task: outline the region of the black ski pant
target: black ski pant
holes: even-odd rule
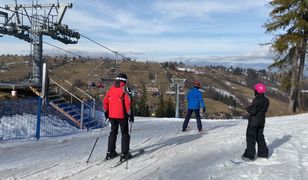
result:
[[[121,142],[121,153],[124,154],[128,153],[129,152],[130,138],[128,124],[128,119],[114,119],[110,118],[111,126],[111,131],[109,136],[108,145],[108,152],[113,152],[116,150],[116,146],[117,136],[119,127],[120,125],[122,137]]]
[[[183,130],[186,130],[187,127],[192,114],[194,112],[196,118],[197,126],[198,130],[202,130],[202,126],[200,114],[200,109],[188,109],[187,112],[183,125]]]
[[[248,124],[246,134],[246,139],[247,147],[243,155],[251,159],[255,159],[256,149],[255,150],[256,142],[258,145],[258,157],[268,157],[268,149],[265,141],[263,132],[264,130],[264,126],[253,126]]]

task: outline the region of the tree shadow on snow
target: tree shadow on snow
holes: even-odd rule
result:
[[[142,149],[144,149],[146,154],[150,154],[162,148],[169,146],[176,146],[178,145],[187,143],[195,140],[200,138],[205,134],[203,133],[197,133],[199,134],[194,134],[179,136],[167,139],[164,140],[158,143],[157,143],[143,147]]]
[[[231,123],[229,124],[220,125],[210,126],[206,126],[205,124],[205,129],[207,132],[210,131],[217,129],[219,129],[219,127],[222,131],[228,128],[232,127],[236,125],[238,125],[238,123]]]
[[[222,125],[213,126],[206,129],[206,133],[202,132],[204,133],[191,134],[185,135],[179,136],[174,137],[162,140],[162,141],[151,145],[145,146],[139,149],[144,149],[146,154],[150,154],[162,148],[170,146],[175,146],[191,142],[198,139],[207,134],[208,134],[208,132],[215,129],[222,128],[222,132],[225,129],[237,125],[235,124],[227,124],[229,125],[220,126]]]
[[[269,153],[269,157],[271,157],[274,151],[274,149],[278,148],[280,146],[290,140],[292,136],[290,135],[286,135],[281,138],[275,139],[272,143],[268,145]]]

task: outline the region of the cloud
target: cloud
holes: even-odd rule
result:
[[[61,0],[61,2],[73,2],[74,5],[72,9],[67,10],[63,23],[68,24],[70,28],[77,29],[83,34],[101,43],[111,49],[122,53],[126,56],[140,60],[148,59],[159,60],[178,57],[189,58],[195,58],[200,61],[205,59],[216,61],[230,61],[248,63],[247,60],[252,62],[263,57],[267,62],[268,47],[261,47],[257,44],[269,41],[269,36],[264,34],[261,26],[265,18],[260,16],[264,16],[266,0],[171,0],[141,1],[137,0],[125,1],[111,1],[91,0],[91,2],[82,0]],[[83,38],[80,39],[78,44],[67,46],[44,37],[44,40],[68,50],[87,56],[93,55],[97,56],[110,54],[106,50]],[[15,43],[10,43],[6,46],[0,46],[0,52],[29,52],[29,46],[20,45],[21,41],[14,40]],[[55,49],[44,45],[44,53],[66,53]],[[12,0],[4,0],[0,2],[1,7],[6,2],[12,4]],[[29,3],[29,1],[24,0],[20,0],[19,3]],[[44,4],[50,1],[44,0]]]
[[[155,59],[181,56],[184,57],[227,56],[256,56],[254,55],[262,56],[267,55],[269,51],[267,46],[260,46],[254,42],[254,39],[246,40],[235,39],[231,37],[223,37],[219,38],[215,37],[197,37],[193,38],[187,37],[170,37],[162,38],[150,37],[146,38],[142,37],[128,37],[124,39],[120,37],[113,41],[104,42],[100,41],[102,44],[115,51],[123,53],[127,56],[132,56],[140,59],[151,58]],[[43,40],[60,47],[74,52],[81,51],[91,54],[92,53],[109,52],[105,49],[83,38],[79,42],[78,44],[66,45],[63,44],[46,37]],[[15,45],[26,44],[16,40],[15,43],[4,43],[8,45],[2,48],[5,52],[9,49],[20,53],[29,52],[29,45],[25,46],[21,45],[26,48],[22,48],[15,49]],[[44,52],[48,49],[55,49],[44,44]]]
[[[104,2],[95,0],[90,3],[87,1],[78,0],[74,0],[74,5],[72,9],[68,9],[64,17],[63,23],[68,24],[70,28],[74,29],[78,29],[79,31],[86,32],[110,31],[115,30],[113,31],[129,34],[157,34],[169,31],[169,26],[162,23],[153,19],[146,19],[141,16],[143,15],[121,6],[115,8],[113,3],[107,4]],[[15,4],[8,0],[4,0],[0,5],[3,6],[6,4]],[[24,0],[25,1],[18,1],[18,3],[30,3]],[[48,1],[46,0],[42,1],[39,3],[45,3]],[[61,3],[68,2],[70,1],[61,1]]]
[[[100,10],[92,12],[85,8],[84,7],[84,3],[77,3],[76,8],[67,13],[65,17],[65,23],[69,24],[80,30],[89,32],[90,30],[95,32],[100,31],[112,31],[121,32],[131,34],[158,34],[164,32],[168,32],[170,29],[170,27],[155,20],[147,19],[144,18],[134,12],[124,8],[116,8],[108,5],[102,2],[94,1],[94,4],[90,4]]]
[[[192,17],[207,18],[210,14],[215,13],[237,13],[242,11],[264,7],[265,4],[269,2],[269,0],[217,0],[213,1],[197,0],[192,1],[182,0],[176,0],[172,1],[166,0],[158,0],[153,4],[153,8],[158,11],[172,18],[177,18],[185,16],[188,17]]]
[[[19,40],[18,42],[10,41],[4,41],[1,39],[6,37],[0,37],[0,42],[1,40],[0,47],[0,54],[30,54],[30,47],[29,43],[27,43],[23,41]],[[9,38],[12,39],[14,38]]]

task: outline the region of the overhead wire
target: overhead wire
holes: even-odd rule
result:
[[[96,41],[91,38],[84,35],[80,33],[79,33],[81,37],[83,37],[88,40],[98,45],[111,52],[117,55],[117,56],[121,56],[123,58],[127,59],[127,57],[126,57],[118,52],[118,51],[113,50],[109,48],[104,45],[103,45],[100,43]]]
[[[71,51],[65,49],[52,44],[45,41],[42,42],[48,45],[62,50],[76,56],[79,58],[82,58],[82,56],[78,54]]]
[[[124,59],[129,59],[129,58],[121,54],[117,51],[113,50],[102,44],[98,42],[92,38],[89,37],[83,34],[79,33],[81,37],[82,37],[94,43],[116,55],[116,61],[118,61],[118,56],[122,57]],[[69,51],[65,49],[54,45],[44,41],[42,42],[50,46],[57,48],[74,55],[78,56],[80,59],[82,56],[73,52]],[[44,21],[45,20],[38,17],[39,16],[33,17],[33,12],[31,17],[30,15],[30,17],[32,20],[35,19],[40,21]],[[89,76],[97,69],[103,64],[103,62],[96,66],[96,68],[91,71],[88,75]],[[9,11],[14,12],[16,11],[8,9],[6,8],[0,7],[0,9],[3,9]],[[18,13],[24,15],[28,16],[29,15],[22,13],[24,12],[20,12]]]
[[[83,34],[79,33],[81,37],[83,37],[88,40],[98,45],[111,52],[118,56],[119,56],[125,59],[127,59],[129,58],[119,53],[119,51],[111,50],[113,49],[109,48],[106,46],[94,40],[94,39],[87,36]],[[29,16],[32,20],[35,19],[40,21],[44,21],[45,20],[38,17]],[[3,9],[8,11],[15,12],[14,10],[9,9],[2,7],[0,7],[0,9]],[[28,16],[27,14],[20,12],[18,13],[22,15]]]
[[[119,51],[111,50],[113,49],[109,48],[106,46],[94,40],[94,39],[87,36],[83,34],[79,33],[81,37],[83,37],[88,40],[98,45],[111,52],[121,57],[126,59],[129,58],[119,53]],[[41,21],[45,22],[43,21],[45,20],[38,17],[39,16],[34,17],[32,16],[34,15],[28,17],[32,18],[30,19],[35,19]],[[14,10],[9,9],[2,7],[0,7],[0,9],[3,9],[8,11],[15,12]],[[23,13],[24,12],[19,12],[19,14],[23,15],[28,16],[27,14]]]

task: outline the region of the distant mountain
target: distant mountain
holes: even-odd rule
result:
[[[200,59],[196,59],[190,58],[191,59],[183,58],[177,58],[173,60],[175,61],[182,62],[187,65],[194,66],[219,66],[230,67],[230,66],[234,67],[249,68],[258,70],[263,69],[267,69],[271,64],[272,63],[267,61],[269,60],[264,61],[261,63],[249,63],[249,60],[246,61],[248,62],[230,61],[209,61]],[[304,76],[307,77],[308,77],[308,64],[305,65]]]
[[[206,66],[211,66],[209,65],[215,66],[219,66],[231,67],[229,66],[245,68],[260,69],[267,69],[270,64],[266,63],[256,63],[246,64],[242,63],[224,62],[217,62],[197,61],[188,61],[186,62],[182,62],[188,65]]]
[[[246,56],[242,57],[238,56],[231,56],[229,57],[214,57],[196,58],[192,57],[192,58],[179,57],[171,59],[171,61],[183,62],[185,64],[192,66],[196,65],[197,66],[211,66],[209,65],[216,66],[220,66],[231,67],[229,66],[246,68],[259,69],[267,69],[268,67],[272,62],[271,57],[269,56],[264,57],[252,56]]]

